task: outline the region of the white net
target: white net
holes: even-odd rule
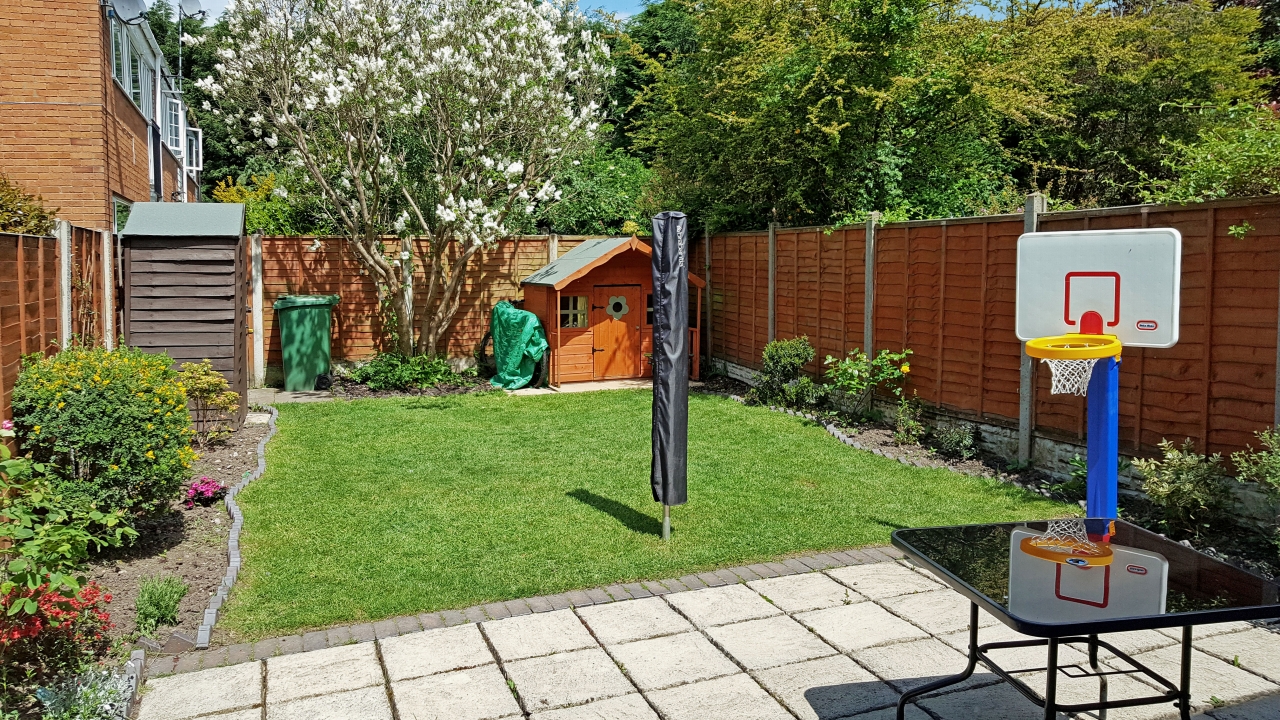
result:
[[[1092,371],[1097,359],[1042,359],[1042,362],[1049,365],[1052,375],[1051,394],[1073,394],[1079,396],[1086,396]]]
[[[1098,550],[1098,546],[1089,540],[1084,520],[1069,518],[1065,519],[1049,520],[1047,529],[1035,543],[1039,546],[1056,552],[1069,553],[1076,551],[1081,551],[1087,554],[1092,554]]]

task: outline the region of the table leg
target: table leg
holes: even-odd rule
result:
[[[913,698],[941,688],[962,682],[970,677],[975,670],[978,659],[978,607],[975,603],[971,603],[970,614],[970,629],[968,663],[966,669],[959,674],[947,677],[907,691],[902,694],[897,705],[896,720],[905,720],[905,709],[908,702]]]
[[[1056,692],[1058,665],[1058,658],[1059,642],[1058,638],[1048,638],[1048,653],[1046,670],[1047,674],[1046,679],[1044,701],[1044,720],[1056,720]]]
[[[1190,697],[1192,650],[1192,626],[1184,626],[1182,635],[1180,692],[1179,705],[1181,720],[1190,720]]]
[[[1090,665],[1091,669],[1096,673],[1100,672],[1098,657],[1098,638],[1096,634],[1091,634],[1089,638],[1088,652]],[[1099,675],[1100,688],[1099,697],[1100,703],[1106,703],[1108,695],[1108,683],[1106,675]],[[1106,720],[1108,710],[1104,707],[1099,710],[1099,720]]]

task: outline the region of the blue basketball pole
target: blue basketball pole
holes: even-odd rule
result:
[[[1100,358],[1094,365],[1087,393],[1087,489],[1086,512],[1089,518],[1118,518],[1118,436],[1119,358]]]

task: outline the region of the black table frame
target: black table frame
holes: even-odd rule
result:
[[[904,692],[897,703],[896,720],[905,720],[906,705],[914,698],[964,681],[971,676],[979,662],[1043,710],[1045,720],[1054,720],[1058,712],[1071,713],[1098,710],[1102,720],[1106,719],[1106,710],[1145,705],[1172,702],[1179,708],[1181,720],[1190,720],[1190,685],[1192,638],[1192,626],[1182,626],[1180,684],[1176,685],[1112,645],[1099,639],[1097,635],[1055,637],[1034,640],[993,642],[979,645],[978,640],[979,619],[977,603],[970,602],[968,665],[962,672]],[[1065,669],[1057,663],[1060,645],[1087,644],[1090,671],[1081,671],[1077,677],[1098,677],[1100,685],[1099,703],[1059,704],[1056,700],[1057,673]],[[1139,673],[1168,689],[1164,694],[1121,700],[1107,700],[1107,676]],[[1048,646],[1046,667],[1006,670],[993,661],[987,653],[992,650],[1038,646]],[[1101,670],[1098,660],[1098,650],[1101,646],[1131,666],[1132,670]],[[1045,695],[1041,696],[1013,674],[1046,670]]]
[[[904,720],[906,704],[913,698],[962,682],[971,676],[979,662],[1044,710],[1045,719],[1053,720],[1059,710],[1067,713],[1098,710],[1105,720],[1105,710],[1170,702],[1176,703],[1182,720],[1190,719],[1190,683],[1192,648],[1192,628],[1197,625],[1236,621],[1280,618],[1280,604],[1213,609],[1151,616],[1056,624],[1027,621],[1014,615],[900,537],[900,529],[891,534],[893,545],[919,564],[928,567],[939,579],[970,600],[970,636],[967,668],[962,672],[907,691],[901,696],[897,708],[897,720]],[[1175,684],[1098,637],[1100,633],[1182,627],[1180,680]],[[1057,674],[1063,669],[1058,662],[1058,651],[1062,644],[1084,644],[1088,646],[1089,671],[1080,670],[1078,677],[1097,676],[1100,683],[1100,697],[1097,703],[1062,705],[1056,702]],[[1107,675],[1141,674],[1167,690],[1160,695],[1111,701],[1106,699]],[[1045,668],[1021,668],[1011,671],[1001,668],[987,655],[992,649],[1047,646],[1047,662]],[[1010,628],[1039,639],[978,644],[978,607],[983,608]],[[1044,698],[1012,674],[1047,670]],[[1129,670],[1102,670],[1098,663],[1098,647],[1104,648],[1129,665]]]

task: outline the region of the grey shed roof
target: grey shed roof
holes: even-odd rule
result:
[[[231,203],[202,203],[149,202],[132,204],[122,236],[209,237],[240,237],[244,230],[244,205]]]
[[[541,268],[523,280],[522,284],[546,286],[554,286],[569,278],[598,260],[612,253],[620,247],[632,243],[632,237],[609,238],[586,240],[554,261]]]

